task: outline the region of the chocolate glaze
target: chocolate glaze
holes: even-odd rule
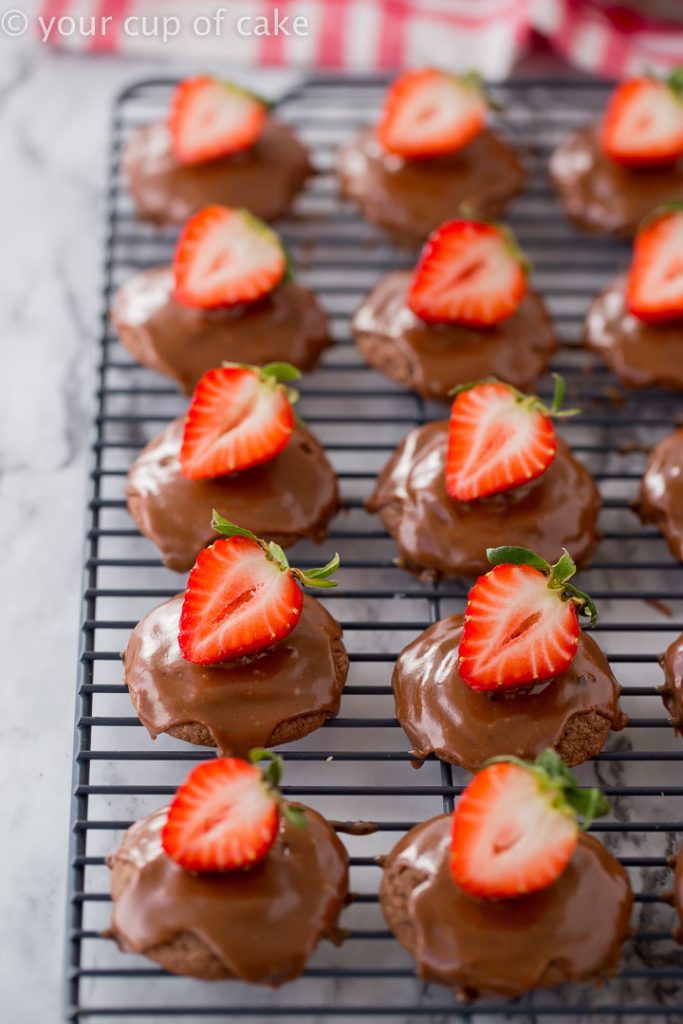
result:
[[[378,477],[376,488],[367,503],[368,510],[379,514],[398,546],[403,567],[414,572],[424,571],[434,575],[479,575],[490,568],[486,555],[486,548],[506,544],[526,546],[552,561],[556,560],[562,547],[566,547],[577,563],[584,564],[589,560],[596,542],[596,525],[600,504],[600,495],[588,470],[579,463],[561,438],[557,438],[557,454],[551,466],[537,480],[499,495],[469,503],[457,502],[446,494],[444,473],[448,428],[448,421],[436,421],[417,428],[407,435]]]
[[[658,205],[664,202],[683,199],[683,160],[667,168],[643,169],[629,169],[613,162],[603,155],[599,142],[599,125],[588,125],[567,137],[555,150],[551,156],[549,169],[552,180],[568,215],[577,226],[595,233],[628,236],[634,234],[641,220]]]
[[[366,360],[394,380],[406,385],[428,399],[449,401],[449,392],[455,385],[493,375],[524,391],[533,390],[538,377],[544,372],[557,345],[552,323],[540,298],[530,291],[513,315],[500,324],[488,329],[473,329],[458,325],[426,324],[407,307],[405,298],[413,276],[410,271],[395,271],[382,278],[366,298],[353,318],[352,329],[358,346]]]
[[[384,228],[397,240],[409,245],[418,244],[436,227],[459,213],[464,203],[483,216],[494,217],[500,214],[511,197],[522,189],[525,179],[525,172],[515,152],[491,131],[485,130],[470,143],[454,154],[425,160],[407,160],[383,151],[372,129],[367,129],[339,151],[338,176],[343,195],[359,204],[366,219]]]
[[[660,690],[663,702],[670,716],[675,731],[679,736],[683,736],[683,633],[676,640],[671,643],[662,657],[662,666],[664,670],[665,680],[664,686]]]
[[[245,208],[264,220],[273,220],[284,212],[313,171],[307,151],[291,130],[276,119],[270,118],[259,138],[248,150],[222,158],[191,166],[179,165],[171,151],[169,134],[165,122],[156,122],[140,128],[131,138],[124,153],[123,165],[128,184],[138,215],[159,224],[181,224],[201,208],[214,203]]]
[[[184,594],[179,594],[147,614],[134,629],[124,654],[124,678],[137,714],[152,738],[177,726],[197,722],[207,727],[222,753],[246,755],[250,749],[268,745],[270,737],[280,724],[321,713],[327,718],[337,714],[348,665],[346,661],[341,672],[335,658],[335,647],[340,648],[341,628],[319,601],[305,594],[301,618],[291,634],[281,642],[259,653],[210,666],[197,665],[183,659],[178,643],[178,627]]]
[[[171,267],[159,267],[138,274],[123,285],[114,296],[111,312],[112,322],[121,342],[141,364],[174,379],[184,391],[190,392],[204,373],[224,362],[243,362],[260,365],[276,361],[288,361],[304,371],[313,369],[330,340],[327,318],[313,294],[295,282],[284,283],[264,299],[254,304],[215,311],[205,311],[184,306],[173,300],[173,271]]]
[[[185,421],[181,418],[171,422],[164,432],[146,446],[130,468],[126,491],[129,511],[142,533],[156,543],[168,568],[181,571],[191,568],[199,551],[218,537],[211,527],[212,510],[216,509],[226,518],[248,527],[260,537],[289,546],[304,537],[320,540],[324,537],[328,522],[340,505],[335,473],[318,441],[305,428],[297,426],[287,445],[278,456],[258,467],[209,480],[189,480],[180,472],[179,455]]]
[[[391,925],[391,878],[399,864],[421,878],[407,898],[407,920],[396,936],[415,957],[420,978],[450,986],[457,994],[471,999],[487,993],[513,998],[535,988],[599,978],[615,972],[623,940],[627,937],[633,896],[626,872],[605,848],[591,836],[582,834],[570,863],[554,884],[536,893],[510,900],[486,901],[469,896],[455,884],[450,875],[449,860],[452,816],[443,814],[412,829],[388,855],[379,898]]]
[[[683,390],[683,327],[680,322],[648,324],[629,313],[625,306],[626,275],[622,275],[609,285],[593,302],[588,311],[584,331],[584,342],[599,354],[625,385],[633,387],[660,386]]]
[[[677,560],[683,562],[683,428],[679,428],[658,442],[651,452],[641,484],[637,506],[642,521],[655,523],[664,535],[672,553]]]
[[[161,831],[169,809],[164,808],[129,828],[118,850],[109,859],[110,868],[124,862],[133,868],[131,880],[114,901],[111,933],[123,951],[143,954],[188,933],[200,940],[225,967],[225,976],[276,986],[300,975],[320,938],[333,934],[348,891],[348,853],[326,821],[314,810],[306,808],[307,828],[296,827],[283,817],[278,839],[264,859],[249,869],[215,874],[186,872],[165,854],[161,846]]]
[[[577,653],[568,669],[558,677],[532,687],[491,696],[468,688],[459,675],[456,664],[464,617],[452,615],[432,625],[401,652],[394,669],[392,680],[397,716],[412,745],[412,752],[422,758],[431,754],[474,772],[490,757],[508,753],[531,760],[549,746],[556,749],[573,717],[596,712],[617,731],[625,726],[626,719],[619,709],[620,688],[601,649],[591,637],[582,632]]]
[[[674,931],[674,937],[678,943],[683,944],[683,856],[680,850],[676,861],[674,879],[674,904],[678,917],[678,924]]]

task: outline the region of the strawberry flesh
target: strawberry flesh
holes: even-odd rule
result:
[[[199,76],[184,81],[177,87],[172,100],[168,124],[173,154],[180,165],[192,165],[206,162],[248,149],[258,140],[267,119],[267,107],[259,98],[231,84],[206,76]]]
[[[463,681],[474,690],[485,691],[505,690],[529,685],[555,677],[565,671],[576,654],[580,630],[575,602],[562,599],[559,591],[548,586],[548,578],[544,573],[529,565],[499,564],[475,583],[469,593],[459,651],[458,670]]]
[[[275,232],[247,211],[219,206],[209,206],[200,211],[187,221],[178,241],[174,256],[174,298],[179,304],[202,309],[210,309],[252,303],[264,298],[283,280],[287,265],[285,253]]]
[[[545,472],[555,458],[557,447],[555,430],[551,419],[522,399],[508,386],[502,383],[491,382],[476,385],[458,394],[453,403],[450,418],[445,473],[446,490],[450,497],[462,502],[468,502],[506,491],[535,479]]]
[[[636,239],[633,258],[627,282],[626,300],[628,311],[642,321],[653,323],[672,321],[683,317],[683,209],[677,209],[655,217],[644,225]]]
[[[603,151],[608,158],[627,167],[641,167],[666,165],[674,162],[683,155],[683,103],[678,88],[669,82],[650,77],[640,77],[625,81],[616,88],[609,99],[601,130],[600,140]]]
[[[454,323],[475,328],[490,327],[513,315],[526,293],[526,276],[521,258],[507,232],[493,224],[467,220],[454,220],[444,224],[430,235],[422,250],[407,297],[408,306],[420,319],[428,323]]]
[[[237,366],[226,366],[208,371],[197,384],[188,412],[180,453],[180,468],[185,478],[197,480],[216,477],[250,468],[271,460],[284,449],[291,437],[295,423],[293,410],[286,389],[272,378],[263,375],[256,369]]]
[[[490,765],[479,772],[461,795],[453,817],[450,869],[454,881],[471,895],[485,899],[503,899],[517,897],[543,889],[554,882],[566,868],[577,845],[579,831],[575,814],[553,805],[554,792],[545,788],[535,774],[516,764],[503,762]]]
[[[395,80],[388,91],[377,130],[377,137],[384,151],[410,159],[430,158],[455,152],[465,146],[480,133],[486,121],[487,109],[486,101],[477,83],[431,68],[408,71]]]
[[[289,635],[299,620],[303,601],[302,592],[292,575],[266,554],[258,542],[241,535],[218,540],[200,553],[190,574],[181,612],[178,637],[180,649],[185,659],[196,664],[214,664],[257,652],[279,642]]]
[[[275,841],[278,832],[280,813],[277,793],[268,787],[262,772],[257,766],[236,758],[221,758],[197,766],[177,792],[162,831],[162,846],[167,855],[183,868],[192,871],[227,871],[247,867],[264,857]]]

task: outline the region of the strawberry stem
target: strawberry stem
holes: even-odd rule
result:
[[[529,549],[515,546],[502,546],[487,549],[487,559],[492,566],[506,564],[530,566],[547,576],[549,589],[556,591],[562,600],[571,601],[575,604],[578,614],[587,616],[589,620],[588,625],[593,626],[598,622],[597,608],[592,598],[587,594],[579,590],[568,582],[576,574],[576,564],[565,548],[560,558],[555,564],[551,564],[546,560]]]
[[[284,572],[288,572],[304,586],[315,588],[332,588],[338,585],[337,581],[329,578],[340,568],[340,558],[338,553],[323,567],[305,570],[290,566],[288,559],[282,547],[274,542],[269,542],[260,538],[252,532],[233,523],[223,517],[214,509],[212,517],[212,528],[226,538],[237,536],[244,537],[257,543],[263,550],[267,558],[272,561]]]
[[[262,761],[268,762],[266,767],[261,769],[264,782],[268,790],[277,800],[280,811],[296,828],[308,827],[308,820],[302,807],[290,804],[284,800],[278,788],[282,775],[284,765],[282,757],[264,748],[254,748],[248,752],[248,759],[251,764],[257,765]]]
[[[509,389],[517,401],[529,411],[537,411],[549,418],[565,418],[577,415],[582,411],[578,408],[562,409],[561,405],[564,400],[566,391],[566,384],[564,378],[559,373],[553,373],[554,383],[554,393],[551,407],[546,406],[539,397],[523,393],[512,385],[495,377],[484,378],[456,386],[449,391],[449,395],[456,397],[461,393],[472,389],[480,385],[490,383],[502,384]]]
[[[553,805],[560,811],[574,817],[583,831],[587,830],[596,818],[603,816],[609,812],[609,803],[599,788],[583,789],[579,787],[577,781],[555,750],[548,748],[538,755],[532,763],[512,755],[502,755],[489,759],[483,767],[496,763],[512,763],[535,775],[543,789],[548,791],[552,798]]]

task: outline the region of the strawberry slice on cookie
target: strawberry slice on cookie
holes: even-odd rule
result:
[[[444,223],[429,236],[421,252],[406,300],[413,313],[426,323],[452,323],[474,328],[487,328],[499,323],[512,315],[526,296],[528,264],[507,227],[496,223],[466,219],[456,219]]]
[[[644,222],[636,238],[633,256],[626,287],[626,302],[629,312],[646,323],[665,323],[683,318],[683,202],[662,205]]]
[[[258,96],[234,84],[203,75],[185,80],[177,86],[171,103],[168,124],[173,152],[180,165],[190,165],[208,162],[249,148],[257,141],[265,125],[269,104]]]
[[[209,479],[244,470],[270,461],[284,449],[292,436],[295,426],[294,404],[299,394],[286,384],[301,375],[296,368],[287,363],[275,363],[261,367],[230,364],[208,371],[200,380],[194,392],[185,424],[179,458],[182,475],[191,480]]]
[[[616,163],[633,169],[662,166],[673,163],[683,155],[683,68],[678,68],[665,79],[647,75],[628,79],[616,87],[609,100],[601,128],[600,141],[604,154]]]
[[[574,777],[554,751],[547,749],[531,762],[508,756],[494,759],[478,773],[461,795],[453,816],[451,839],[450,871],[455,884],[475,897],[492,900],[516,898],[548,887],[563,873],[576,849],[581,831],[587,829],[595,818],[607,814],[610,806],[599,789],[580,789]]]
[[[187,221],[179,238],[174,255],[174,298],[179,304],[202,309],[212,309],[254,303],[272,292],[286,277],[288,266],[287,255],[277,234],[268,226],[246,210],[220,206],[210,206],[201,210]]]
[[[579,412],[575,409],[561,410],[565,389],[564,379],[555,373],[555,392],[552,405],[548,408],[535,396],[524,394],[508,384],[495,380],[477,382],[457,387],[450,417],[445,472],[446,489],[449,496],[459,501],[468,502],[500,493],[529,482],[541,476],[553,462],[557,451],[557,441],[552,418],[573,416]]]
[[[303,598],[301,587],[329,588],[338,585],[330,577],[338,570],[340,563],[338,554],[321,568],[304,571],[291,567],[283,550],[278,544],[261,540],[250,531],[235,525],[214,512],[213,528],[223,536],[200,553],[190,574],[180,616],[178,640],[183,657],[194,664],[212,665],[264,650],[287,637],[297,625],[302,612]]]
[[[377,130],[377,137],[384,151],[411,159],[426,159],[455,152],[465,146],[479,134],[485,125],[488,105],[477,75],[457,76],[435,68],[410,70],[397,78],[388,90]]]
[[[580,633],[579,615],[585,615],[593,626],[597,620],[597,610],[592,599],[569,583],[576,571],[576,565],[566,550],[554,565],[525,548],[504,546],[486,551],[493,568],[477,580],[469,593],[458,655],[458,670],[461,678],[473,690],[494,692],[532,685],[558,676],[568,668],[577,651]]]
[[[282,758],[262,748],[250,751],[248,762],[240,758],[224,757],[196,766],[176,793],[162,831],[162,845],[165,853],[188,871],[227,871],[249,867],[266,855],[276,840],[282,813],[294,824],[304,828],[307,823],[303,810],[284,802],[277,788],[282,772]],[[257,763],[263,760],[268,762],[265,770]]]

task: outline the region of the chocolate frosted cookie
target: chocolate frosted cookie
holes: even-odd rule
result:
[[[410,571],[434,576],[475,575],[487,571],[486,549],[504,544],[517,544],[531,548],[545,558],[552,558],[564,546],[578,564],[588,563],[595,545],[600,497],[592,476],[574,457],[562,439],[557,438],[557,454],[549,468],[537,479],[506,492],[470,502],[460,502],[448,496],[445,484],[445,467],[448,431],[448,421],[437,421],[417,428],[407,435],[379,476],[375,490],[367,503],[368,510],[377,513],[399,547],[400,565]]]
[[[336,475],[319,442],[303,427],[297,426],[285,448],[274,459],[252,468],[210,479],[189,479],[181,472],[179,459],[185,420],[177,419],[158,437],[151,441],[134,462],[129,472],[126,492],[129,512],[141,531],[159,548],[165,565],[178,572],[190,569],[198,552],[217,536],[210,525],[214,508],[226,518],[249,526],[257,533],[286,547],[305,537],[320,541],[326,534],[328,522],[340,506]]]
[[[470,1000],[486,994],[515,998],[532,989],[572,982],[603,979],[616,971],[623,941],[629,935],[629,919],[633,898],[626,872],[605,848],[591,836],[582,834],[569,864],[552,886],[508,900],[484,900],[470,895],[455,884],[449,872],[452,818],[445,814],[415,827],[396,845],[385,861],[379,901],[388,923],[399,942],[415,957],[420,979],[450,986],[456,995]]]
[[[634,316],[626,307],[626,275],[622,275],[609,285],[594,301],[588,311],[584,331],[584,340],[588,347],[597,352],[625,385],[632,387],[660,386],[683,390],[683,332],[680,321],[649,323]]]
[[[366,130],[341,149],[338,161],[338,176],[342,195],[358,204],[366,219],[384,229],[398,242],[405,245],[417,245],[442,222],[457,215],[464,204],[474,213],[490,219],[499,216],[511,198],[521,190],[525,181],[525,172],[515,152],[493,132],[485,129],[464,147],[454,152],[425,159],[409,159],[383,149],[373,130]]]
[[[111,320],[121,342],[139,363],[175,380],[183,391],[190,392],[204,373],[223,362],[262,364],[287,360],[304,372],[312,369],[331,340],[326,316],[313,294],[296,282],[284,283],[258,302],[212,310],[183,305],[173,298],[174,276],[172,267],[160,267],[143,272],[124,284],[115,295],[111,311]]]
[[[162,732],[194,744],[218,747],[223,753],[244,754],[253,748],[274,746],[296,740],[319,728],[328,718],[336,716],[349,665],[340,626],[317,600],[304,594],[301,618],[287,638],[256,653],[210,665],[194,664],[183,657],[178,643],[179,623],[184,595],[180,594],[147,614],[133,631],[124,655],[124,677],[137,715],[153,739]]]
[[[572,134],[561,143],[550,157],[550,174],[555,187],[569,217],[579,227],[595,233],[629,236],[633,235],[642,219],[661,203],[683,199],[683,159],[666,166],[634,168],[622,165],[610,159],[603,152],[599,141],[600,126],[590,125]]]
[[[670,716],[674,730],[679,736],[683,735],[683,634],[669,645],[661,660],[666,681],[660,691],[664,705]]]
[[[147,956],[172,973],[210,980],[232,979],[277,986],[300,975],[320,938],[335,938],[337,921],[348,892],[348,855],[330,825],[314,810],[302,807],[307,827],[297,827],[283,814],[278,837],[266,856],[247,870],[196,872],[184,870],[163,851],[161,835],[169,809],[163,809],[130,827],[116,852],[108,858],[113,906],[110,934],[122,950]]]
[[[670,551],[677,560],[683,562],[683,428],[679,428],[658,442],[651,452],[641,484],[637,505],[639,515],[644,522],[652,522],[661,530],[667,541]]]
[[[534,292],[528,292],[512,315],[495,325],[484,329],[470,327],[455,323],[426,323],[412,312],[406,301],[412,278],[411,271],[395,271],[380,280],[353,316],[352,329],[357,346],[368,363],[391,379],[430,399],[448,401],[450,392],[455,385],[492,376],[509,383],[523,391],[533,389],[539,376],[544,373],[558,344],[550,318],[540,298]]]
[[[274,220],[286,211],[313,171],[307,151],[289,127],[270,117],[256,141],[249,147],[222,157],[185,165],[179,162],[173,150],[168,126],[163,120],[140,128],[131,137],[124,152],[123,165],[129,189],[139,216],[161,225],[180,224],[201,208],[213,204],[242,207],[265,220]]]
[[[619,707],[619,686],[601,649],[589,635],[581,634],[578,650],[568,669],[559,676],[534,686],[495,693],[479,692],[467,686],[458,673],[458,655],[464,617],[455,614],[434,624],[402,651],[395,666],[392,679],[397,716],[412,745],[411,752],[422,759],[433,753],[439,758],[473,772],[492,757],[505,754],[531,759],[547,748],[553,748],[570,767],[594,756],[603,748],[611,730],[624,728],[626,720]]]

